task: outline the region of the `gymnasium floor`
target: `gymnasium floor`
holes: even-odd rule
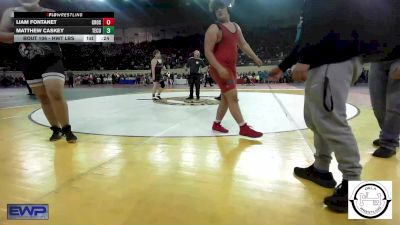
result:
[[[349,97],[348,114],[349,120],[358,141],[364,168],[362,178],[366,180],[393,180],[393,220],[347,220],[347,214],[337,214],[325,208],[322,203],[323,198],[331,194],[333,189],[325,189],[293,176],[293,166],[307,166],[313,162],[312,133],[305,128],[302,119],[302,86],[272,85],[272,92],[267,86],[247,87],[240,94],[242,102],[248,110],[242,110],[250,124],[266,133],[262,138],[254,140],[239,137],[230,114],[225,123],[234,136],[216,136],[208,130],[217,107],[211,98],[219,93],[214,89],[207,89],[201,93],[207,101],[202,105],[183,104],[177,96],[187,96],[186,89],[178,88],[169,90],[164,96],[169,98],[165,104],[156,104],[146,99],[149,92],[146,88],[83,87],[66,90],[66,98],[70,100],[72,126],[80,131],[78,144],[68,144],[63,140],[53,143],[47,141],[50,133],[43,120],[38,102],[27,96],[25,88],[0,89],[0,224],[109,225],[158,224],[182,225],[231,224],[244,225],[267,224],[280,225],[369,224],[400,225],[400,155],[387,160],[371,157],[374,148],[371,143],[378,135],[378,127],[370,106],[368,90],[365,85],[354,87]],[[7,205],[14,203],[49,204],[49,221],[11,221],[6,219]],[[342,181],[335,160],[331,167],[337,182]],[[285,115],[272,93],[286,106],[289,116]]]

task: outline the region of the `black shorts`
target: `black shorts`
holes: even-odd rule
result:
[[[39,86],[43,85],[43,80],[52,79],[56,79],[65,81],[64,68],[63,64],[61,59],[48,58],[47,57],[41,59],[29,61],[25,61],[22,66],[22,71],[27,82],[31,87]]]
[[[163,80],[162,77],[162,75],[155,75],[155,80],[154,78],[153,82],[159,82]]]

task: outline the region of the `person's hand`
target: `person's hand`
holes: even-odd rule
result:
[[[256,57],[256,59],[254,61],[257,66],[260,67],[263,65],[263,61],[258,57]]]
[[[398,66],[394,71],[392,75],[392,79],[396,80],[400,80],[400,66]]]
[[[218,73],[222,79],[226,80],[230,78],[229,73],[227,69],[223,67],[221,67],[218,71]]]
[[[278,81],[283,74],[283,71],[278,67],[273,68],[269,73],[268,76],[271,80],[272,78],[272,81]]]
[[[310,66],[307,64],[297,63],[294,68],[293,71],[292,76],[295,81],[302,82],[306,81],[307,77],[307,74]]]

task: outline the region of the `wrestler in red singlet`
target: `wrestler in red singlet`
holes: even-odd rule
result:
[[[219,85],[222,93],[224,93],[235,88],[236,88],[236,83],[237,77],[236,70],[236,66],[238,51],[237,47],[239,39],[238,32],[237,33],[238,28],[235,23],[235,31],[233,33],[229,30],[222,24],[217,24],[222,33],[222,38],[220,42],[216,44],[214,50],[214,54],[219,63],[227,69],[229,73],[230,78],[226,80],[221,78],[217,71],[214,67],[210,66],[210,73],[215,82]]]
[[[256,131],[246,124],[243,118],[238,101],[236,85],[237,76],[236,73],[236,64],[238,53],[238,47],[255,62],[256,66],[261,66],[262,62],[251,48],[245,39],[240,28],[237,24],[230,21],[230,17],[228,7],[231,3],[226,0],[215,0],[210,2],[210,10],[214,15],[218,22],[210,26],[205,35],[205,44],[204,46],[205,54],[211,66],[210,73],[213,78],[219,86],[221,90],[221,100],[218,107],[216,118],[212,126],[212,130],[217,132],[228,133],[229,131],[221,125],[221,123],[228,109],[240,128],[240,135],[253,138],[257,138],[263,136],[262,132]]]

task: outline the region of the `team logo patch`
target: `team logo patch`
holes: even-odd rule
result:
[[[162,98],[164,99],[154,101],[155,103],[168,105],[172,105],[191,106],[218,105],[219,103],[220,102],[214,99],[215,98],[207,97],[203,97],[198,100],[194,99],[190,100],[185,97],[170,97],[168,98]]]
[[[392,219],[392,181],[369,181],[365,182],[359,181],[350,181],[349,184],[349,199],[349,219]]]

